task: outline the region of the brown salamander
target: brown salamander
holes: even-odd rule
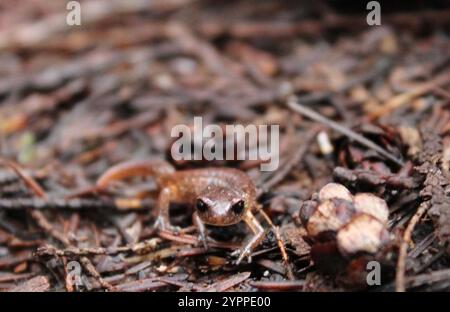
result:
[[[207,247],[205,224],[216,226],[227,226],[244,221],[254,234],[244,246],[232,253],[238,256],[236,263],[240,263],[244,257],[250,258],[252,251],[262,240],[264,236],[264,230],[253,214],[256,207],[256,189],[250,177],[242,171],[231,168],[211,168],[176,171],[168,162],[160,160],[137,160],[121,163],[110,168],[97,180],[97,187],[104,190],[111,182],[137,176],[150,176],[154,178],[159,187],[159,194],[157,202],[158,217],[154,225],[159,229],[178,231],[176,227],[172,226],[169,219],[169,207],[172,202],[191,204],[195,209],[193,216],[193,221],[199,231],[200,237],[206,249]]]

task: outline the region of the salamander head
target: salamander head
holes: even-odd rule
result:
[[[243,194],[230,188],[219,186],[208,186],[204,191],[200,193],[196,200],[195,205],[196,210],[201,220],[206,224],[218,226],[225,226],[235,224],[241,221],[244,214],[248,208],[248,204],[247,200]]]

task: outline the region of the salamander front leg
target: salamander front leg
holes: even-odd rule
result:
[[[160,230],[168,230],[174,232],[179,232],[181,228],[174,226],[170,223],[169,213],[170,203],[174,195],[172,190],[169,188],[163,188],[160,193],[158,199],[157,204],[158,210],[159,208],[158,216],[154,224],[154,227]]]
[[[204,224],[198,215],[197,211],[196,213],[195,211],[193,214],[193,222],[194,224],[197,228],[199,232],[199,237],[205,249],[208,249],[207,240],[207,233],[206,228]]]
[[[260,244],[264,237],[264,229],[252,213],[248,211],[243,218],[243,222],[244,220],[248,226],[252,231],[254,235],[247,241],[243,247],[233,252],[232,255],[235,256],[239,255],[235,263],[238,265],[240,264],[244,257],[248,257],[248,262],[251,263],[251,254],[254,248],[255,248]]]

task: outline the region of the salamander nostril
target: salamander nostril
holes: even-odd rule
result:
[[[237,203],[233,204],[232,209],[236,214],[241,214],[243,211],[245,207],[245,204],[243,200],[238,201]]]
[[[196,209],[201,212],[206,212],[208,208],[207,204],[202,200],[201,199],[197,199],[196,205]]]

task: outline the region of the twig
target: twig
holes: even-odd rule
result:
[[[306,107],[300,104],[297,100],[295,96],[291,96],[287,102],[288,107],[297,112],[315,121],[323,124],[327,126],[357,142],[375,151],[384,156],[398,165],[403,167],[404,162],[393,155],[387,151],[383,148],[371,141],[367,139],[363,136],[340,124],[329,119]]]
[[[277,262],[267,259],[261,259],[255,262],[265,268],[282,275],[283,274],[285,274],[286,270],[285,266],[280,264]]]
[[[49,290],[50,286],[50,284],[47,277],[43,276],[37,276],[33,278],[20,285],[9,290],[11,292],[44,292]]]
[[[403,237],[400,247],[398,260],[397,264],[395,285],[396,283],[396,292],[405,292],[405,275],[406,263],[407,251],[409,243],[411,239],[412,233],[416,224],[417,224],[426,211],[431,207],[431,203],[428,201],[421,204],[416,212],[412,218],[405,231]]]
[[[274,232],[277,242],[279,248],[283,259],[283,263],[286,269],[286,271],[287,275],[290,280],[294,280],[295,279],[286,250],[285,246],[280,234],[279,227],[274,225],[273,223],[267,214],[261,208],[257,211],[262,215],[272,228]]]
[[[38,183],[29,175],[17,164],[12,161],[0,159],[0,164],[6,165],[14,171],[32,191],[38,197],[42,199],[46,200],[48,197],[46,193]],[[70,245],[69,240],[61,233],[54,228],[42,212],[33,210],[29,213],[35,221],[44,231],[57,240],[61,242],[64,246]]]
[[[72,199],[50,198],[45,199],[43,198],[19,198],[15,199],[5,198],[0,198],[0,210],[73,210],[71,211],[79,210],[100,209],[120,211],[131,210],[138,210],[153,206],[153,200],[118,200],[87,199],[77,198]]]
[[[24,279],[30,278],[35,274],[33,273],[24,273],[20,274],[5,274],[0,276],[0,283],[12,281],[16,281]]]
[[[29,212],[33,218],[40,227],[50,235],[62,243],[66,248],[72,244],[70,242],[64,235],[54,228],[41,211],[33,210]],[[27,175],[18,165],[11,161],[0,159],[0,165],[1,163],[5,164],[14,170],[17,174],[31,190],[35,193],[38,198],[47,199],[48,197],[46,193],[42,188],[32,177]],[[108,282],[104,281],[100,274],[97,271],[92,263],[88,258],[82,257],[80,260],[86,269],[100,284],[104,289],[113,290],[112,286]]]
[[[265,282],[250,282],[250,285],[256,288],[264,290],[277,291],[289,291],[301,289],[303,288],[305,284],[305,280],[296,280],[294,281],[281,281],[277,282],[271,281]]]
[[[446,269],[444,270],[436,271],[419,275],[407,278],[406,283],[409,288],[416,287],[417,287],[424,284],[428,284],[445,281],[446,280],[450,280],[450,269]]]
[[[209,291],[222,292],[227,290],[228,289],[238,285],[246,280],[250,277],[251,273],[252,272],[243,272],[232,276],[231,277],[221,281],[215,283],[202,290],[203,291]]]
[[[416,244],[415,248],[409,252],[408,257],[415,258],[416,258],[428,247],[435,241],[436,237],[436,236],[434,232],[432,232],[420,242]]]
[[[0,164],[3,165],[10,167],[24,182],[38,197],[46,199],[47,198],[47,194],[46,193],[38,183],[33,179],[31,175],[30,175],[17,164],[12,161],[4,159],[0,159]]]
[[[186,275],[179,275],[181,276],[167,277],[165,278],[155,277],[144,279],[134,281],[121,284],[115,287],[115,291],[133,291],[131,292],[144,291],[153,290],[170,285],[180,286],[177,282],[186,279]]]
[[[381,107],[375,111],[370,114],[371,119],[375,119],[381,116],[385,115],[407,103],[411,103],[413,99],[425,93],[433,90],[436,88],[446,84],[450,81],[450,74],[447,72],[438,76],[432,80],[420,84],[413,89],[404,93],[398,95],[394,97],[388,101]]]
[[[159,260],[173,257],[176,258],[192,256],[201,255],[213,250],[207,250],[202,247],[178,246],[175,245],[167,248],[158,250],[148,254],[135,256],[126,258],[125,262],[129,264],[133,264],[145,261],[152,261],[157,259]]]
[[[165,230],[163,230],[158,232],[159,236],[165,239],[174,241],[180,243],[188,244],[193,245],[199,245],[200,243],[199,239],[196,236],[184,234],[181,233],[177,234],[173,232]],[[240,245],[235,243],[217,242],[210,239],[208,239],[208,245],[212,247],[226,249],[232,249],[230,250],[236,249],[240,247]]]
[[[42,42],[46,42],[50,37],[68,31],[64,13],[57,13],[37,22],[26,24],[22,26],[13,28],[9,31],[5,31],[0,37],[0,50],[8,48],[12,48],[17,45],[24,46],[33,46]],[[147,10],[151,10],[161,8],[161,5],[165,5],[167,9],[177,8],[184,1],[161,1],[139,0],[129,0],[126,3],[120,0],[97,0],[88,2],[83,4],[83,25],[95,23],[112,16],[123,14],[129,14]]]
[[[35,254],[36,256],[41,257],[55,256],[64,257],[80,257],[84,256],[107,255],[115,255],[121,253],[129,252],[140,253],[152,250],[154,250],[161,239],[153,238],[146,241],[140,242],[127,246],[122,246],[106,248],[100,247],[83,248],[71,247],[64,249],[58,249],[52,246],[45,246],[38,249]]]
[[[305,139],[292,157],[285,164],[281,169],[277,170],[275,174],[268,180],[261,184],[261,190],[268,190],[280,182],[292,169],[296,165],[300,162],[307,151],[312,141],[319,130],[318,126],[313,128],[313,129],[309,130],[307,134]]]
[[[373,186],[378,186],[385,185],[391,187],[395,189],[412,189],[418,187],[419,183],[412,177],[403,176],[396,174],[385,174],[370,170],[358,169],[350,169],[342,167],[335,167],[333,171],[333,176],[337,179],[343,181],[354,183],[355,182],[361,182]]]

